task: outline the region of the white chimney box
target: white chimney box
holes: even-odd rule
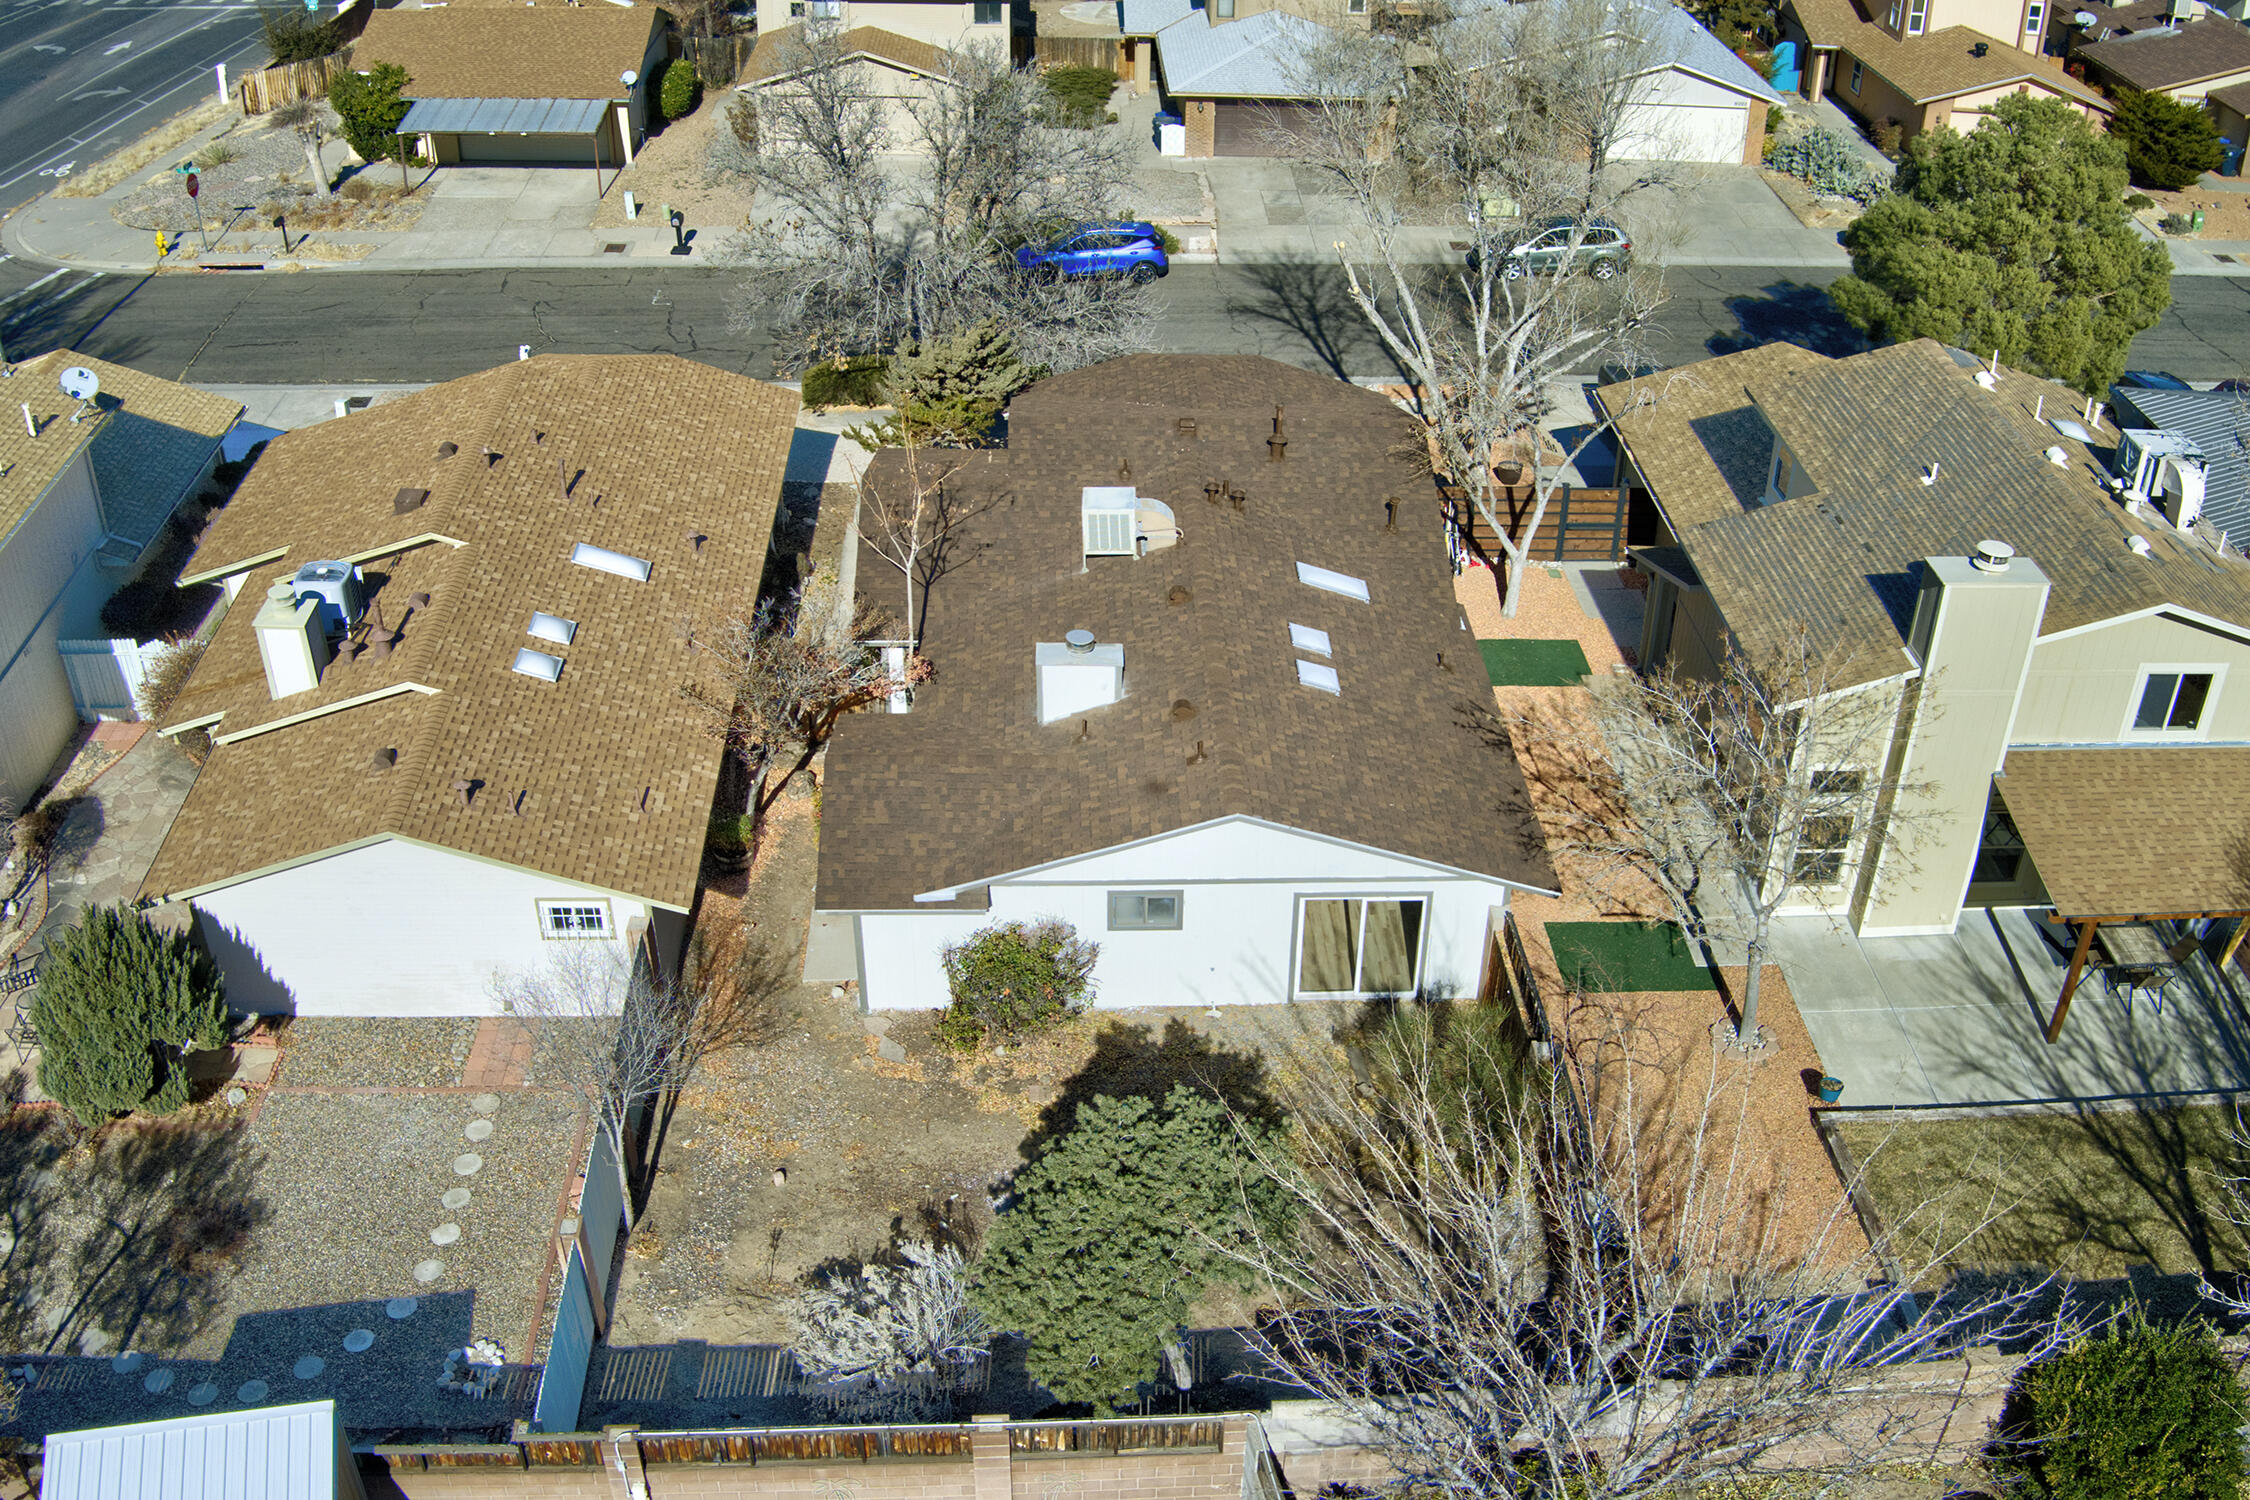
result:
[[[1073,630],[1062,643],[1035,643],[1039,722],[1050,723],[1118,702],[1123,696],[1124,655],[1121,643],[1098,644],[1090,631]]]
[[[328,636],[321,619],[323,599],[310,593],[300,599],[289,581],[272,584],[253,622],[271,698],[279,699],[314,688],[330,656]]]

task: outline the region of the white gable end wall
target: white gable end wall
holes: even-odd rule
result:
[[[1245,821],[1228,821],[1096,855],[990,886],[990,911],[878,912],[858,917],[863,987],[870,1009],[940,1009],[948,998],[940,957],[942,948],[993,922],[1061,918],[1098,945],[1096,1004],[1102,1008],[1279,1003],[1292,999],[1300,903],[1305,897],[1417,897],[1427,902],[1421,973],[1426,992],[1459,996],[1474,995],[1482,977],[1489,932],[1509,888],[1496,881],[1447,873],[1381,853]],[[1181,927],[1162,931],[1108,931],[1109,895],[1116,891],[1178,891]]]
[[[500,1013],[487,988],[494,972],[542,970],[556,952],[600,939],[552,940],[544,937],[538,902],[558,899],[606,906],[619,955],[628,921],[650,915],[647,907],[585,886],[415,843],[388,839],[194,897],[198,928],[225,975],[227,1001],[236,1011],[363,1016],[482,1016]]]

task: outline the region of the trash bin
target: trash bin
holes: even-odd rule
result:
[[[1155,143],[1161,155],[1185,157],[1185,132],[1183,119],[1178,113],[1163,111],[1154,116]]]
[[[2203,230],[2205,222],[2204,210],[2199,207],[2190,212],[2190,226],[2191,232],[2199,233]]]
[[[1843,1080],[1833,1075],[1823,1075],[1819,1081],[1817,1096],[1820,1102],[1830,1104],[1837,1103],[1844,1085]]]

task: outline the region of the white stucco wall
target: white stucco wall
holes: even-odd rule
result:
[[[1292,998],[1299,904],[1304,897],[1421,897],[1427,901],[1421,974],[1426,992],[1469,996],[1480,983],[1493,912],[1505,905],[1508,888],[1497,881],[1459,876],[1380,853],[1245,820],[1228,820],[990,885],[990,911],[865,912],[858,916],[862,987],[870,1009],[939,1008],[948,1000],[939,951],[991,922],[1059,917],[1098,944],[1097,1005],[1106,1007],[1280,1003]],[[1109,892],[1128,890],[1179,890],[1182,927],[1168,931],[1107,931]]]
[[[88,454],[80,453],[0,546],[0,793],[19,803],[36,788],[78,724],[68,682],[55,647],[64,595],[81,570],[93,571],[91,557],[106,535]]]
[[[630,919],[648,915],[647,907],[565,881],[414,843],[390,840],[314,861],[194,898],[199,930],[225,975],[228,1002],[238,1011],[361,1016],[498,1015],[487,986],[494,972],[542,970],[556,951],[595,940],[555,941],[543,937],[536,902],[556,898],[608,902],[612,929],[621,938]]]

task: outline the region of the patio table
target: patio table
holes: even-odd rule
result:
[[[2166,987],[2179,967],[2157,929],[2147,924],[2122,923],[2102,926],[2098,939],[2110,959],[2103,972],[2110,992],[2124,991],[2128,1010],[2135,995],[2147,994],[2160,1015]]]

